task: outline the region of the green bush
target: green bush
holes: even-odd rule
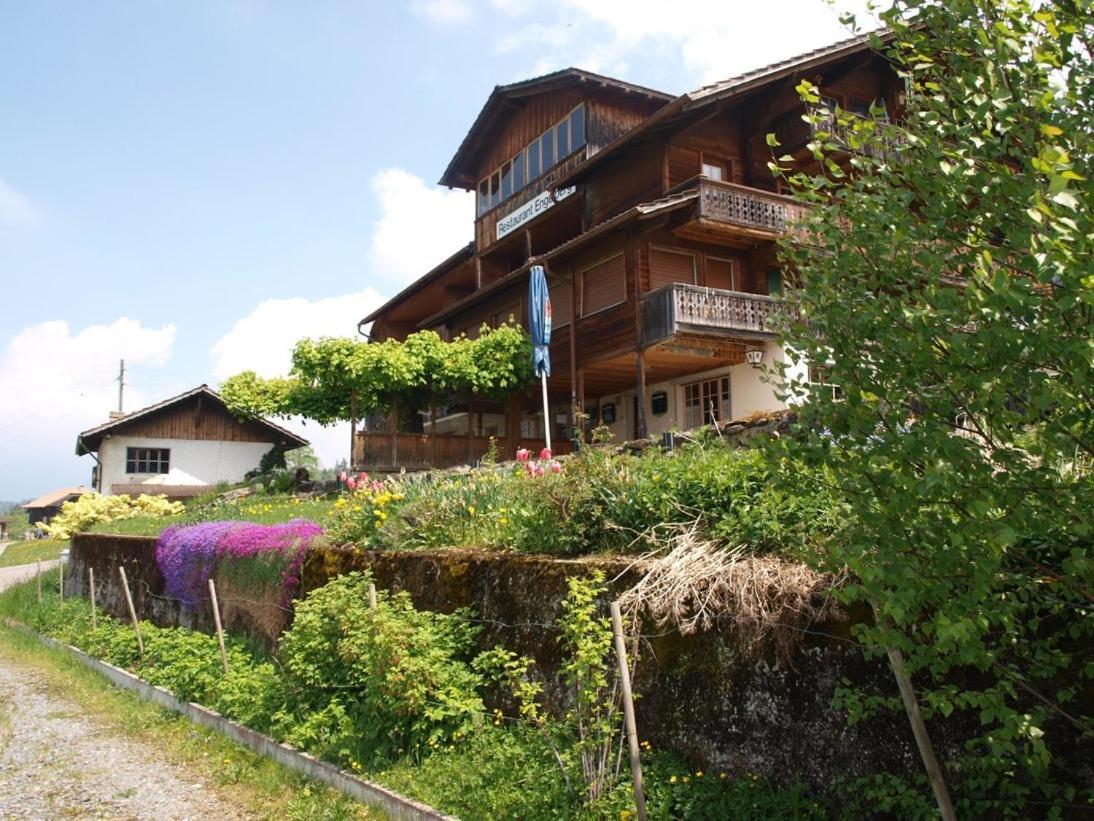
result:
[[[774,489],[776,476],[807,471],[801,464],[773,457],[762,449],[735,449],[716,440],[690,445],[671,453],[652,451],[641,456],[618,454],[603,448],[589,448],[562,463],[560,471],[531,476],[525,466],[486,466],[465,476],[441,475],[421,480],[374,483],[336,502],[326,529],[335,542],[382,549],[441,548],[471,546],[561,555],[646,551],[658,544],[656,533],[698,521],[705,535],[731,545],[744,545],[749,551],[799,557],[815,551],[838,527],[841,508],[828,490],[829,483],[822,470],[811,470],[802,485],[811,490],[794,494]]]
[[[293,701],[276,719],[276,727],[291,742],[343,763],[376,763],[409,753],[419,753],[467,735],[484,708],[479,694],[482,681],[467,662],[477,629],[466,621],[467,613],[444,615],[415,609],[406,593],[379,592],[375,611],[368,605],[368,574],[352,573],[335,579],[297,603],[293,626],[281,638],[279,653]]]

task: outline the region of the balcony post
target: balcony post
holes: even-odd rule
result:
[[[355,468],[354,462],[355,458],[356,435],[357,421],[357,393],[355,389],[350,392],[350,449],[348,462],[351,470]]]
[[[645,357],[645,351],[639,350],[636,354],[636,387],[637,399],[636,406],[635,439],[644,439],[647,435],[645,412],[646,378]]]

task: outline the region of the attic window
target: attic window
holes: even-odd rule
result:
[[[520,191],[586,144],[584,104],[581,104],[541,134],[526,147],[479,184],[477,214],[481,216]]]

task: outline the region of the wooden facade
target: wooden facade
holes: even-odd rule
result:
[[[481,323],[496,325],[511,314],[526,323],[527,275],[532,264],[545,266],[555,309],[550,400],[574,418],[604,396],[635,396],[626,436],[645,436],[651,407],[646,387],[740,365],[750,347],[778,345],[770,321],[779,308],[781,281],[775,241],[794,232],[803,207],[782,194],[767,165],[773,156],[765,138],[773,132],[804,169],[813,162],[805,146],[811,136],[795,86],[805,77],[818,85],[825,97],[852,111],[882,103],[893,118],[900,115],[902,83],[862,37],[673,99],[615,81],[591,82],[586,73],[557,72],[539,87],[536,80],[519,85],[520,101],[489,100],[441,181],[477,191],[481,181],[528,146],[543,130],[576,106],[584,106],[584,144],[500,202],[478,210],[474,242],[466,258],[432,280],[458,285],[446,300],[438,289],[432,299],[396,298],[368,318],[388,334],[432,327],[446,336],[476,332]],[[554,192],[560,198],[511,229],[512,215]],[[518,398],[528,411],[536,406],[535,395]]]

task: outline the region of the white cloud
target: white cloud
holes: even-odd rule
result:
[[[474,214],[472,193],[428,185],[419,177],[401,168],[394,167],[378,172],[371,181],[372,190],[379,200],[381,216],[374,227],[370,250],[370,267],[375,281],[399,289],[420,276],[456,251],[471,239]]]
[[[18,226],[29,226],[37,224],[40,219],[40,215],[28,198],[0,178],[0,224],[6,223]]]
[[[212,347],[214,377],[221,380],[245,370],[252,370],[264,377],[283,376],[289,371],[291,351],[298,340],[307,337],[336,336],[355,336],[357,321],[383,302],[383,297],[371,287],[357,293],[314,300],[297,297],[265,300],[233,325]]]
[[[416,0],[411,5],[411,10],[415,15],[439,24],[449,24],[463,22],[470,18],[472,11],[471,4],[465,0]]]
[[[129,366],[163,366],[169,361],[176,333],[174,324],[150,329],[138,321],[124,317],[105,325],[92,325],[74,333],[65,321],[48,321],[25,328],[9,341],[0,358],[0,382],[3,400],[0,404],[0,498],[23,498],[61,485],[89,481],[90,463],[73,458],[77,432],[107,421],[109,411],[117,407],[117,362],[124,358]],[[164,397],[151,396],[134,386],[127,388],[124,405],[131,410]]]

